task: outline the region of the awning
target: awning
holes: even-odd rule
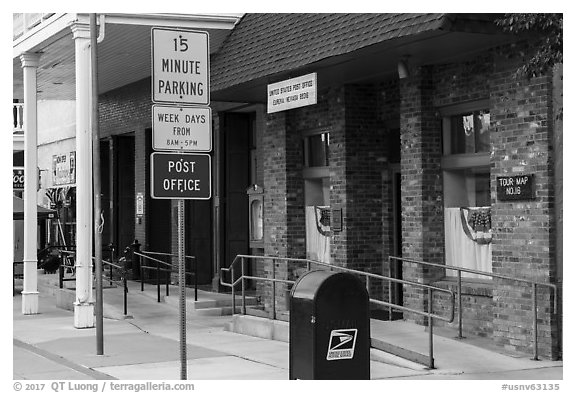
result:
[[[13,220],[24,220],[24,203],[23,199],[13,196]],[[38,213],[38,219],[56,218],[56,211],[39,206],[37,206]]]

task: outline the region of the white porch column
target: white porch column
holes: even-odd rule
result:
[[[89,25],[73,24],[72,28],[75,45],[76,99],[76,222],[77,229],[76,236],[76,300],[74,304],[74,328],[94,328],[94,305],[92,289],[92,153],[90,115],[91,111],[90,33]]]
[[[24,98],[24,123],[25,127],[24,138],[24,251],[23,259],[24,277],[22,296],[22,314],[38,314],[37,265],[37,227],[38,223],[37,216],[37,127],[37,68],[39,63],[40,53],[23,53],[20,57],[23,70]]]

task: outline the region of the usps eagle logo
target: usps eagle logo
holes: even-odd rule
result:
[[[354,352],[358,329],[340,329],[331,331],[327,355],[327,360],[333,360],[352,359],[354,355]]]

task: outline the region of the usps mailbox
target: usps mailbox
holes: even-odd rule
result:
[[[364,285],[357,277],[348,273],[316,270],[306,273],[295,283],[290,295],[289,358],[289,376],[290,380],[299,379],[320,380],[331,379],[335,380],[370,379],[370,338],[369,297]]]

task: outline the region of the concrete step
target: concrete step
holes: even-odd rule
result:
[[[194,301],[194,296],[187,296],[186,300],[188,309],[196,311],[205,310],[210,310],[220,308],[227,310],[229,309],[229,314],[224,313],[220,315],[232,315],[232,300],[230,295],[215,293],[211,293],[203,290],[201,295],[199,294],[198,300]],[[171,293],[170,297],[161,295],[161,299],[173,307],[179,307],[179,299],[178,292],[176,291]],[[246,306],[254,306],[258,305],[258,300],[254,297],[246,297],[245,302]],[[242,306],[242,299],[237,296],[235,304],[236,308],[240,310]]]
[[[411,362],[417,363],[423,366],[429,366],[429,356],[420,353],[388,342],[382,339],[371,337],[371,347],[383,352],[388,353],[407,360]]]
[[[225,325],[224,330],[240,334],[279,341],[285,342],[289,342],[289,323],[285,321],[268,319],[268,313],[262,310],[256,310],[252,309],[248,312],[257,315],[236,315],[230,322]],[[423,370],[427,368],[421,361],[426,360],[415,356],[405,357],[402,355],[412,355],[405,351],[392,345],[383,345],[381,341],[372,339],[372,347],[370,350],[370,359],[379,362],[417,370]]]

